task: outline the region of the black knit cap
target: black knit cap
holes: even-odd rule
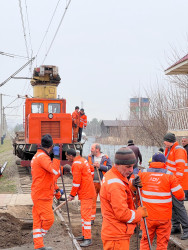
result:
[[[131,138],[129,141],[128,139],[128,144],[132,144],[133,142],[133,140]]]
[[[41,140],[41,143],[42,147],[46,148],[50,148],[53,144],[53,142],[52,138],[50,134],[47,134],[43,136]]]
[[[171,133],[167,133],[164,137],[164,141],[170,142],[174,143],[176,140],[175,134]]]
[[[66,153],[68,154],[66,155],[71,155],[75,157],[76,156],[76,152],[73,148],[69,148],[71,149],[68,149]]]
[[[123,148],[118,149],[115,155],[115,164],[120,165],[128,165],[135,164],[136,162],[136,158],[134,153],[130,148],[126,147],[121,147]]]

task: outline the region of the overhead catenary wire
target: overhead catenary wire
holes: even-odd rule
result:
[[[29,19],[28,11],[27,4],[26,0],[25,0],[25,4],[26,14],[26,18],[28,27],[28,31],[30,44],[31,53],[30,57],[32,58],[33,54],[33,52],[31,38],[30,26]],[[31,73],[32,65],[32,61],[31,61],[29,69]]]
[[[29,59],[29,54],[27,41],[25,27],[24,22],[22,9],[21,0],[17,0],[19,1],[19,5],[21,18],[23,31],[25,43],[26,48],[27,56]]]
[[[29,63],[35,59],[35,57],[32,58],[25,64],[19,69],[8,78],[3,82],[0,84],[0,88],[1,87],[13,77],[17,74],[29,64]]]
[[[3,96],[12,97],[16,97],[18,96],[14,96],[1,93]]]
[[[41,43],[38,50],[36,55],[38,55],[39,52],[43,44],[48,32],[54,17],[58,6],[60,1],[62,0],[60,0],[58,1],[53,13],[49,24],[46,31]]]
[[[14,58],[16,58],[29,59],[25,56],[14,54],[9,53],[0,51],[0,55],[6,56]]]
[[[18,99],[18,97],[16,97],[13,101],[4,107],[5,108],[7,108],[8,107]],[[15,108],[14,106],[13,108]]]
[[[47,57],[50,50],[56,37],[60,27],[64,19],[65,15],[67,12],[69,6],[71,2],[71,0],[69,0],[68,3],[67,3],[62,17],[56,31],[50,45],[44,58],[42,63],[43,65],[46,59],[46,57]]]
[[[32,45],[31,34],[30,27],[29,18],[27,4],[26,0],[25,1],[25,5],[26,13],[26,17],[28,28],[29,39],[30,43],[31,55],[32,58],[33,52]]]

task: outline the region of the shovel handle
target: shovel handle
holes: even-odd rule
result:
[[[149,231],[148,230],[146,218],[143,218],[146,232],[148,241],[149,247],[150,250],[152,249],[151,244],[150,238],[149,235]],[[142,208],[143,206],[142,198],[139,186],[138,188],[138,192],[140,200],[141,206]]]
[[[65,200],[64,202],[63,202],[59,205],[53,210],[54,212],[60,208],[67,203],[66,202]]]
[[[101,180],[98,168],[96,167],[97,172],[100,184],[101,186]]]

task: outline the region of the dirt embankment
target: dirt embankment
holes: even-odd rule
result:
[[[21,221],[10,214],[8,213],[0,213],[0,223],[1,227],[0,234],[0,248],[11,247],[18,245],[21,245],[27,242],[27,238],[22,229],[23,224],[22,223]]]

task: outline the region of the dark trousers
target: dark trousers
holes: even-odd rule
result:
[[[79,126],[78,138],[78,142],[80,142],[81,141],[83,128],[80,128]]]
[[[179,228],[181,224],[183,231],[183,232],[188,233],[188,218],[186,210],[184,204],[184,202],[177,199],[176,198],[176,197],[172,195],[172,206],[173,204],[172,211],[172,227],[177,228]]]
[[[185,200],[188,201],[188,190],[184,190],[185,196]]]

